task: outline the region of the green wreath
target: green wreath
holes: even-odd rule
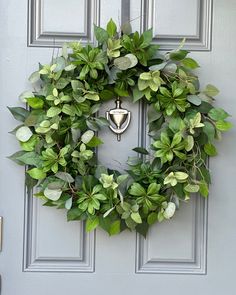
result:
[[[65,44],[62,49],[62,55],[53,59],[49,65],[39,65],[39,69],[30,76],[29,81],[34,84],[35,91],[22,93],[20,97],[29,107],[9,107],[11,114],[22,124],[12,131],[20,143],[21,150],[9,157],[18,164],[27,165],[26,178],[26,185],[29,191],[37,184],[38,190],[34,195],[44,201],[44,205],[67,209],[67,220],[86,220],[86,230],[90,231],[100,226],[111,235],[116,234],[126,229],[135,230],[145,236],[150,225],[171,218],[179,206],[179,201],[187,201],[192,193],[198,193],[203,197],[207,197],[210,180],[210,175],[206,162],[208,156],[216,156],[217,150],[213,144],[214,140],[221,138],[221,132],[230,129],[232,124],[225,120],[230,115],[222,109],[213,107],[214,98],[218,93],[217,87],[208,84],[204,90],[200,90],[198,78],[192,71],[200,66],[195,60],[187,56],[189,51],[182,49],[183,44],[177,49],[165,54],[160,53],[157,46],[152,44],[152,29],[140,34],[130,32],[130,26],[126,24],[118,33],[116,23],[110,20],[106,29],[95,26],[94,32],[99,45],[95,47],[90,46],[82,47],[79,42]],[[129,169],[124,174],[102,166],[96,158],[96,149],[102,142],[97,131],[110,123],[103,117],[96,116],[102,103],[119,97],[132,98],[134,103],[141,101],[148,105],[148,117],[149,135],[153,141],[147,151],[144,147],[136,147],[137,157],[128,158]]]

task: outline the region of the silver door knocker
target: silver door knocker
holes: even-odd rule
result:
[[[120,141],[121,139],[121,134],[125,132],[129,125],[131,117],[131,112],[121,107],[121,100],[118,98],[116,101],[116,108],[106,111],[106,117],[107,119],[110,123],[110,128],[116,135],[117,133],[117,140]]]

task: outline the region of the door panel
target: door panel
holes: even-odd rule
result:
[[[138,235],[137,239],[136,258],[136,273],[148,273],[197,274],[206,274],[206,255],[207,215],[207,202],[197,196],[187,204],[181,204],[181,210],[176,214],[176,218],[171,220],[162,226],[156,225],[152,226],[148,234],[146,239]]]
[[[235,123],[236,109],[232,88],[235,72],[236,28],[235,24],[236,4],[234,0],[215,0],[213,5],[212,0],[116,0],[112,1],[104,0],[56,0],[1,0],[0,5],[0,93],[0,216],[4,216],[3,248],[0,254],[1,295],[12,295],[71,294],[77,292],[88,294],[142,294],[158,292],[181,295],[209,295],[234,294],[234,275],[236,236],[234,224],[236,203],[234,195],[236,185],[234,180],[236,176],[234,151],[235,147],[235,129],[225,135],[224,143],[219,143],[219,156],[211,161],[212,183],[209,200],[209,204],[195,195],[189,203],[183,204],[173,220],[152,226],[146,239],[127,231],[118,236],[110,237],[100,229],[90,234],[85,234],[83,222],[66,222],[65,211],[40,206],[41,202],[24,192],[24,169],[9,161],[6,157],[19,149],[16,140],[7,132],[16,126],[5,106],[16,105],[18,94],[30,87],[26,77],[37,68],[38,61],[46,64],[57,51],[57,47],[66,41],[80,40],[83,44],[95,42],[92,32],[93,23],[104,26],[111,17],[119,24],[130,18],[134,30],[142,31],[150,27],[154,27],[154,42],[161,45],[162,50],[175,48],[185,36],[187,49],[193,50],[192,56],[198,60],[202,67],[198,72],[203,85],[210,83],[215,84],[222,90],[219,100],[232,115]],[[134,105],[128,101],[123,105],[132,112],[131,124],[119,143],[108,129],[100,132],[105,143],[98,151],[99,160],[105,165],[124,171],[128,156],[133,156],[132,148],[150,143],[146,133],[145,111],[141,105]],[[101,115],[107,110],[114,107],[114,102],[110,102],[102,106]]]
[[[42,207],[42,201],[36,198],[32,198],[32,194],[26,195],[25,220],[25,234],[24,261],[23,270],[28,272],[33,271],[39,271],[43,272],[47,271],[58,272],[94,272],[94,254],[95,250],[94,237],[94,232],[86,234],[85,230],[84,223],[80,222],[72,222],[68,223],[66,220],[66,213],[62,210],[50,210],[50,207]]]

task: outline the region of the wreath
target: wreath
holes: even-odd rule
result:
[[[39,70],[31,74],[29,80],[34,86],[34,90],[23,92],[20,97],[27,107],[9,107],[10,112],[21,124],[12,131],[19,142],[21,150],[9,157],[19,165],[27,165],[26,174],[26,185],[29,192],[36,185],[38,190],[34,195],[44,201],[44,205],[67,209],[67,220],[86,220],[86,231],[94,230],[98,225],[111,235],[117,234],[125,229],[135,230],[145,236],[150,225],[172,218],[181,201],[187,201],[192,193],[198,193],[206,199],[210,182],[210,172],[206,164],[208,156],[217,156],[217,150],[213,143],[215,139],[221,139],[221,133],[231,128],[232,124],[226,120],[229,114],[221,108],[213,107],[214,97],[220,92],[212,85],[208,85],[200,91],[198,78],[193,71],[199,67],[198,62],[187,56],[189,52],[183,49],[184,41],[176,50],[163,54],[158,50],[158,46],[152,44],[152,29],[146,31],[142,34],[130,32],[130,24],[126,24],[117,32],[117,25],[111,19],[108,23],[106,29],[94,26],[94,31],[98,45],[94,47],[90,45],[82,47],[79,41],[63,45],[61,56],[53,57],[50,64],[43,65],[39,64]],[[130,157],[127,162],[129,168],[124,173],[103,166],[96,157],[96,150],[102,143],[98,133],[99,129],[108,127],[109,123],[107,119],[98,115],[101,103],[119,98],[123,99],[132,98],[133,103],[141,102],[147,105],[148,124],[151,141],[150,147],[137,147],[133,149],[137,153],[137,157]]]

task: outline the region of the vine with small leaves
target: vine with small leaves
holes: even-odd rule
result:
[[[188,57],[189,52],[183,49],[183,44],[175,50],[164,54],[159,51],[158,46],[152,44],[152,28],[142,34],[131,33],[129,24],[124,25],[118,33],[117,27],[111,18],[105,29],[95,26],[94,31],[98,44],[95,48],[90,45],[82,47],[79,41],[63,45],[61,56],[52,59],[51,64],[39,65],[39,70],[31,74],[29,80],[34,86],[34,91],[25,91],[19,97],[29,107],[8,107],[16,120],[22,122],[11,133],[15,135],[22,149],[9,157],[19,165],[27,165],[26,176],[26,186],[30,192],[35,185],[39,188],[34,195],[44,201],[44,205],[67,209],[67,220],[86,220],[86,231],[90,231],[99,226],[111,235],[117,234],[125,229],[135,230],[145,236],[150,225],[172,218],[181,201],[187,201],[193,193],[199,193],[202,197],[207,198],[210,181],[210,173],[206,163],[208,157],[217,156],[217,151],[213,141],[221,138],[221,133],[230,129],[232,125],[227,119],[230,115],[221,108],[212,106],[219,89],[209,84],[201,91],[198,78],[194,71],[200,65],[192,58]],[[134,104],[141,101],[147,105],[148,130],[151,141],[150,147],[137,147],[132,149],[137,153],[137,157],[129,157],[127,162],[129,167],[125,173],[105,167],[96,158],[96,148],[102,144],[98,131],[102,128],[107,128],[110,122],[97,114],[102,103],[118,98],[116,97],[132,98]]]

